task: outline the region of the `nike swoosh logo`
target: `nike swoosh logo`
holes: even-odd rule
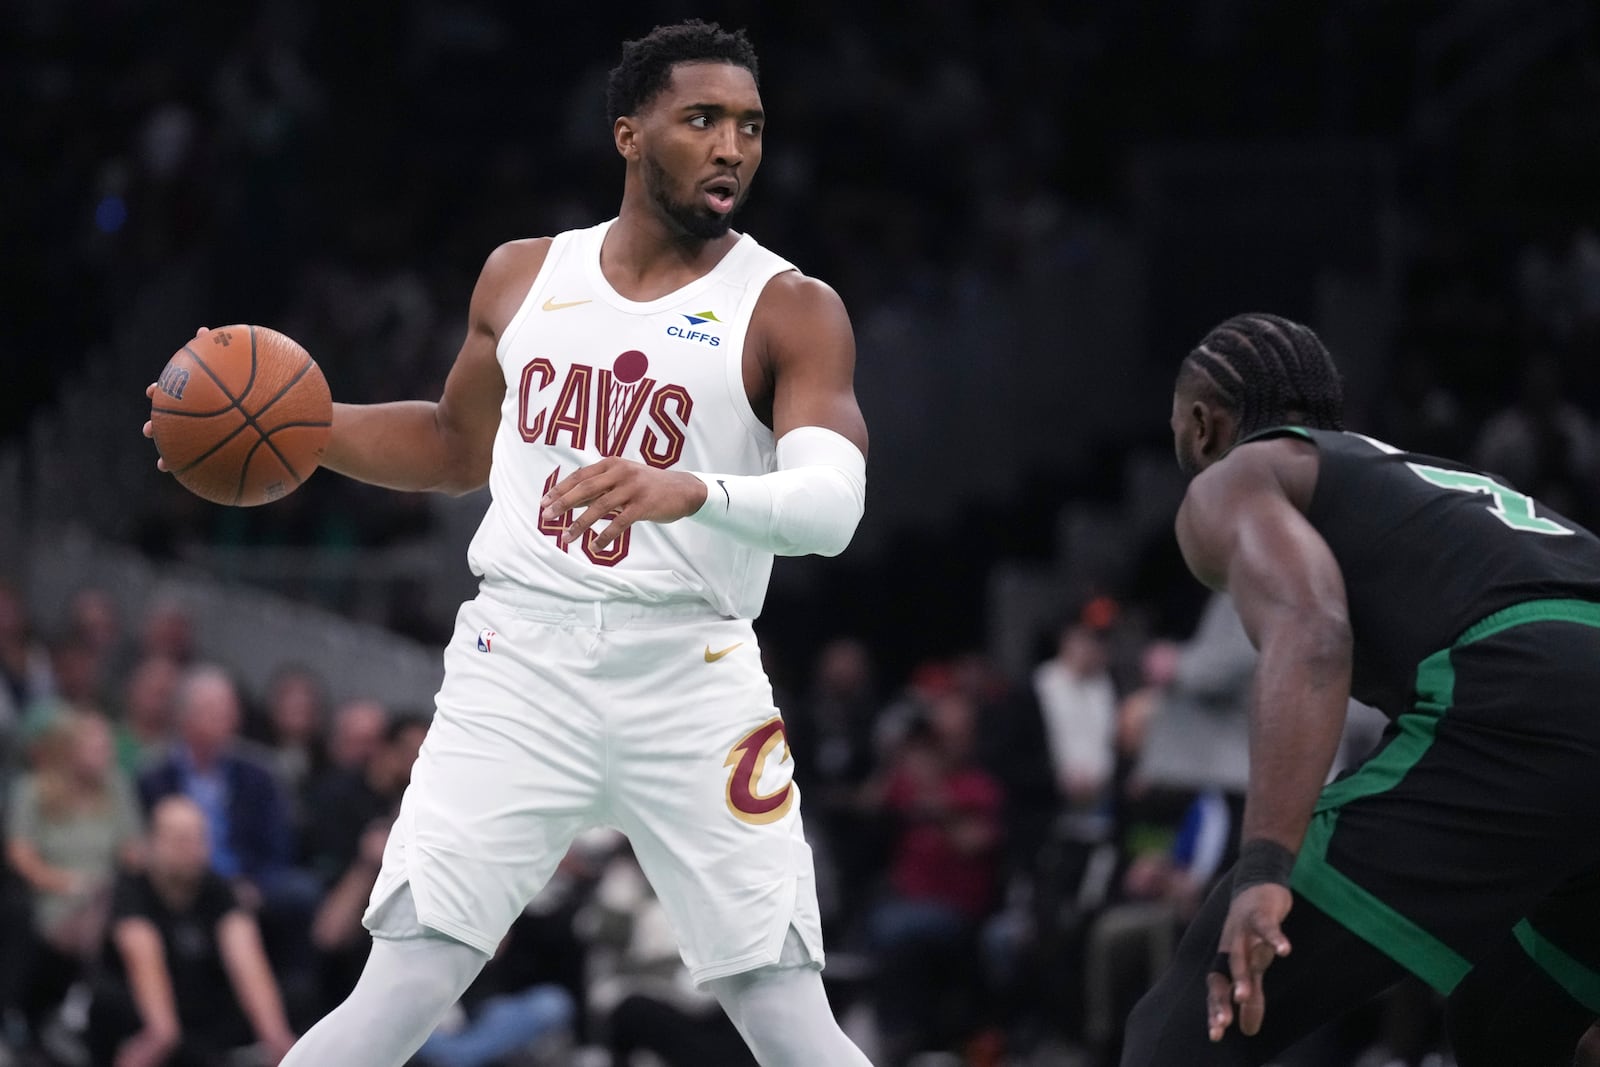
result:
[[[719,651],[713,652],[710,648],[708,643],[705,649],[704,656],[705,662],[710,663],[718,661],[742,645],[741,641]]]
[[[577,306],[591,302],[591,300],[587,299],[565,302],[555,302],[552,297],[547,299],[542,306],[542,311],[557,311]]]

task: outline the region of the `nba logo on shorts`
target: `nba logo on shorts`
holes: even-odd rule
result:
[[[497,636],[496,631],[489,629],[484,629],[479,632],[477,640],[477,650],[484,653],[488,653],[492,651],[492,645],[493,639]]]

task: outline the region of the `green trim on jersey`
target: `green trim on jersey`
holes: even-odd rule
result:
[[[1291,884],[1295,891],[1446,996],[1471,971],[1471,963],[1409,918],[1404,916],[1330,864],[1327,855],[1341,806],[1361,798],[1383,793],[1397,786],[1432,746],[1439,722],[1453,701],[1455,676],[1450,648],[1427,658],[1417,671],[1415,711],[1398,717],[1399,734],[1357,772],[1324,788],[1295,866]]]
[[[1259,440],[1270,435],[1291,434],[1314,443],[1314,438],[1306,427],[1290,424],[1286,424],[1278,426],[1265,428],[1254,432],[1248,436],[1236,441],[1234,445],[1230,447],[1229,452],[1244,444]]]
[[[1397,786],[1431,748],[1439,724],[1454,702],[1455,671],[1451,655],[1457,649],[1519,625],[1541,621],[1564,621],[1600,628],[1600,603],[1570,599],[1553,599],[1522,602],[1489,615],[1464,631],[1450,647],[1425,658],[1416,671],[1414,710],[1397,718],[1398,734],[1381,751],[1351,775],[1323,789],[1292,875],[1292,889],[1444,995],[1448,995],[1473,967],[1468,960],[1333,867],[1326,858],[1341,807],[1356,800],[1385,792]],[[1524,919],[1516,933],[1528,955],[1579,1002],[1600,1013],[1600,977],[1556,946],[1537,935]]]
[[[1536,964],[1577,1002],[1596,1014],[1600,1014],[1600,975],[1570,955],[1539,933],[1526,918],[1513,928],[1514,936],[1531,960]]]

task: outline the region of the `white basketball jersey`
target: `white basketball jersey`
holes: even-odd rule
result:
[[[566,521],[542,521],[538,501],[558,480],[609,455],[668,469],[747,475],[774,470],[774,438],[749,405],[741,369],[746,333],[758,297],[771,277],[794,267],[744,234],[712,271],[668,295],[644,303],[625,299],[610,286],[600,269],[600,248],[612,222],[557,235],[527,297],[503,333],[497,350],[507,386],[490,474],[491,505],[468,551],[469,564],[486,582],[505,583],[564,599],[663,602],[703,599],[725,616],[754,618],[762,607],[773,556],[688,519],[669,524],[637,523],[604,552],[594,549],[594,534],[606,521],[563,550],[557,542]]]

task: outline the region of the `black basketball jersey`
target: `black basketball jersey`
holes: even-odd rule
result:
[[[1316,486],[1307,518],[1329,545],[1344,575],[1353,640],[1353,696],[1393,717],[1409,709],[1417,665],[1426,657],[1449,646],[1472,624],[1505,607],[1532,599],[1567,598],[1600,601],[1600,538],[1489,475],[1455,461],[1408,453],[1359,434],[1297,428],[1278,428],[1250,437],[1297,435],[1314,442],[1320,453]]]

